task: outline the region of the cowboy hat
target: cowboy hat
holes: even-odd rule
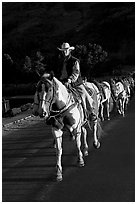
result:
[[[76,48],[74,47],[69,45],[69,43],[63,43],[61,47],[62,48],[57,48],[61,51],[63,51],[69,49],[70,50],[74,50]]]

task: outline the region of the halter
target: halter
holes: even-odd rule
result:
[[[46,101],[45,99],[37,99],[40,101],[43,101],[41,102],[45,101],[46,103],[50,103],[50,101]],[[39,103],[34,102],[35,105],[39,105]],[[37,97],[39,98],[39,95],[37,93]]]

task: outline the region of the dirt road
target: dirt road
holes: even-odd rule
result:
[[[74,143],[70,141],[67,132],[64,136],[63,147],[64,148],[63,155],[63,164],[64,180],[60,183],[55,182],[55,162],[56,164],[55,150],[52,145],[53,139],[52,139],[50,127],[45,125],[44,121],[43,121],[38,118],[29,118],[28,120],[15,124],[11,127],[3,129],[3,178],[2,201],[11,202],[44,202],[48,201],[65,202],[126,202],[134,202],[134,198],[135,165],[135,113],[134,100],[132,100],[127,112],[126,117],[117,116],[108,121],[103,124],[105,133],[104,137],[102,139],[102,145],[99,150],[95,150],[91,144],[90,149],[90,153],[86,160],[86,166],[82,168],[77,168],[76,157],[76,151]]]

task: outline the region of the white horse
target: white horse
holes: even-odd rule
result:
[[[86,81],[82,82],[84,83],[86,90],[87,88],[89,89],[86,91],[90,92],[88,90],[94,90],[95,91],[97,96],[97,99],[98,103],[97,101],[98,107],[99,110],[101,99],[101,97],[100,92],[98,88],[94,83]],[[89,93],[91,96],[92,98],[92,94]]]
[[[106,108],[107,118],[107,120],[110,120],[110,108],[111,92],[111,88],[109,83],[105,81],[101,82],[103,83],[98,83],[98,85],[102,87],[104,93],[101,92],[103,91],[100,91],[98,87],[94,83],[86,82],[85,81],[85,86],[86,86],[91,89],[96,89],[98,102],[98,107],[99,105],[100,109],[101,120],[104,121],[104,108]]]
[[[125,115],[125,111],[127,107],[127,105],[129,101],[129,97],[127,93],[127,91],[124,86],[122,82],[120,81],[116,82],[116,84],[113,80],[113,90],[116,100],[116,106],[118,113],[124,117]]]
[[[131,91],[130,84],[127,78],[125,77],[123,80],[124,90],[125,88],[127,95],[127,99],[128,101],[127,104],[130,100],[131,94]]]
[[[64,128],[67,128],[71,134],[75,139],[76,145],[78,152],[78,160],[79,166],[84,166],[84,161],[83,157],[88,155],[88,145],[86,140],[87,138],[87,132],[84,126],[83,125],[84,118],[84,114],[82,106],[80,103],[76,103],[72,94],[60,81],[51,74],[47,74],[45,73],[42,77],[38,84],[36,94],[35,92],[34,101],[33,114],[37,114],[42,117],[44,116],[46,120],[51,120],[52,129],[52,133],[54,137],[55,141],[56,148],[57,162],[56,160],[57,177],[57,181],[61,181],[63,179],[62,172],[62,166],[61,162],[62,154],[62,139]],[[98,148],[100,147],[100,143],[98,139],[99,135],[100,133],[101,135],[101,127],[99,123],[98,116],[92,121],[88,121],[90,126],[91,122],[93,127],[94,146]],[[81,147],[81,135],[82,131],[84,135],[84,143],[85,147],[82,154]]]
[[[104,120],[104,109],[106,106],[107,120],[110,120],[110,107],[111,93],[111,88],[109,83],[105,81],[101,82],[101,85],[104,91],[104,97],[103,95],[100,103],[101,111],[101,118],[103,122]]]

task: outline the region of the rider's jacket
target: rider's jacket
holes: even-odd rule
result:
[[[79,59],[76,58],[71,55],[63,61],[63,65],[61,70],[59,78],[60,80],[65,82],[66,81],[69,79],[71,80],[73,86],[77,86],[81,84],[82,84],[82,80],[80,70],[80,63]]]

